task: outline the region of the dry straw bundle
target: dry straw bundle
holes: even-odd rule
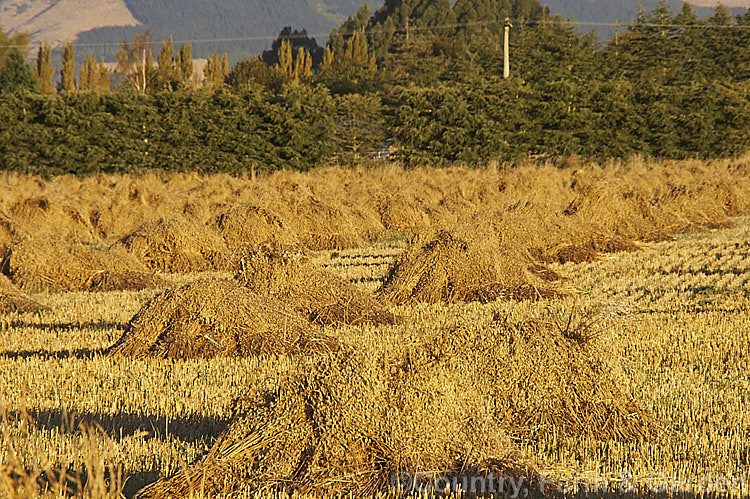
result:
[[[455,364],[462,377],[473,379],[487,390],[493,400],[495,416],[513,438],[528,439],[544,438],[551,441],[557,438],[586,435],[599,440],[639,440],[651,438],[658,431],[653,418],[641,409],[626,392],[622,390],[617,368],[606,355],[607,349],[600,339],[606,320],[600,310],[582,310],[574,306],[547,312],[536,319],[514,322],[496,315],[489,321],[460,319],[425,342],[424,349],[431,355]]]
[[[294,250],[273,250],[265,249],[257,251],[244,250],[237,263],[235,278],[258,293],[271,295],[289,304],[301,315],[308,318],[312,322],[324,325],[333,324],[350,324],[355,325],[364,323],[383,324],[393,324],[397,319],[368,293],[360,290],[348,281],[314,264],[301,252]]]
[[[402,474],[434,473],[436,477],[483,476],[491,472],[496,476],[525,477],[527,486],[536,475],[532,466],[520,454],[487,409],[487,399],[470,383],[459,382],[438,366],[410,366],[403,352],[388,355],[373,351],[360,354],[343,353],[320,362],[300,365],[294,376],[272,392],[255,392],[236,402],[234,410],[236,417],[208,454],[179,474],[146,487],[135,497],[185,497],[199,491],[208,496],[239,491],[277,490],[326,495],[351,494],[359,498],[390,489]],[[436,484],[425,474],[416,486],[430,487]]]
[[[130,255],[123,251],[115,248],[104,250],[69,241],[57,239],[51,236],[38,235],[24,240],[10,247],[9,272],[15,284],[25,291],[46,291],[50,292],[83,291],[138,290],[162,285],[162,281]]]
[[[633,165],[629,168],[600,170],[591,168],[578,171],[573,175],[572,188],[577,197],[566,208],[565,213],[578,215],[582,219],[596,223],[619,235],[632,240],[653,241],[670,239],[675,232],[697,231],[730,226],[731,222],[728,217],[748,207],[741,202],[746,182],[733,182],[725,169],[715,167],[711,168],[682,163],[676,164],[669,163],[654,165]]]
[[[377,294],[388,302],[400,304],[417,301],[429,303],[471,301],[487,302],[502,299],[534,299],[556,295],[559,291],[550,285],[549,281],[558,280],[559,276],[542,265],[534,261],[522,245],[500,233],[489,224],[458,224],[445,228],[428,230],[411,239],[402,255],[394,262]]]
[[[4,253],[6,248],[15,240],[16,236],[16,232],[13,226],[13,224],[9,218],[0,213],[0,259]]]
[[[733,224],[728,217],[747,212],[748,206],[747,195],[748,181],[741,178],[731,178],[725,170],[710,164],[704,164],[696,162],[678,165],[669,163],[660,171],[648,171],[648,178],[659,177],[657,185],[652,188],[654,204],[660,208],[665,215],[664,225],[673,232],[699,231],[708,229],[729,227]]]
[[[235,356],[239,357],[267,354],[286,354],[317,351],[330,351],[338,349],[337,341],[315,331],[309,323],[270,298],[259,295],[229,279],[201,279],[178,288],[166,290],[146,303],[131,320],[123,336],[110,349],[110,354],[137,357],[188,358],[208,358],[216,356]]]
[[[237,251],[246,246],[253,247],[267,246],[275,248],[281,248],[299,245],[298,236],[291,229],[288,223],[275,213],[255,205],[243,204],[232,208],[213,218],[210,225],[224,240],[228,248],[232,251]]]
[[[18,234],[33,235],[39,233],[54,233],[58,237],[73,240],[86,244],[102,242],[99,233],[83,207],[77,207],[65,202],[53,200],[41,196],[22,199],[9,206],[7,212],[8,218],[13,222],[14,231]]]
[[[590,185],[577,187],[579,194],[563,212],[568,215],[575,215],[585,220],[601,225],[616,234],[628,239],[650,242],[671,239],[671,233],[661,223],[662,217],[660,210],[651,203],[643,192],[620,180],[616,182],[601,182]]]
[[[166,272],[187,272],[226,269],[229,251],[221,237],[207,227],[178,216],[167,218],[163,218],[143,225],[133,233],[124,238],[118,243],[150,269]]]
[[[591,261],[597,258],[600,253],[609,253],[623,251],[634,251],[639,248],[633,241],[618,235],[595,223],[584,220],[573,214],[556,213],[548,206],[534,204],[535,205],[516,206],[505,212],[498,213],[492,216],[493,223],[506,237],[528,248],[531,255],[537,260],[544,263],[557,262],[561,263]]]
[[[245,250],[240,256],[236,265],[236,279],[249,288],[260,294],[272,296],[286,303],[298,313],[312,322],[324,325],[333,324],[360,324],[364,323],[385,324],[394,324],[395,317],[369,294],[356,288],[353,284],[330,272],[317,266],[301,253],[293,250],[273,250],[267,249],[258,251]]]
[[[272,197],[265,196],[263,207],[281,215],[288,220],[303,246],[314,249],[344,249],[359,246],[365,241],[379,238],[388,235],[377,212],[370,202],[377,185],[373,185],[371,176],[361,171],[336,168],[325,168],[317,171],[315,176],[307,175],[296,172],[278,172],[268,179],[276,191],[276,195]]]
[[[435,227],[447,227],[463,224],[474,224],[481,223],[502,235],[502,240],[511,242],[519,248],[525,248],[534,259],[543,263],[557,262],[561,263],[591,261],[597,258],[602,252],[636,251],[638,247],[633,241],[613,233],[601,225],[585,220],[574,214],[557,212],[551,203],[527,201],[512,204],[501,209],[475,208],[467,208],[463,210],[451,210],[435,216],[439,220]]]
[[[299,197],[301,198],[288,200],[289,208],[292,212],[292,223],[304,246],[313,249],[343,249],[355,247],[362,245],[366,239],[385,232],[382,226],[374,229],[367,219],[362,218],[351,208],[345,204],[338,202],[323,202],[314,197]],[[379,220],[373,222],[379,224]]]
[[[544,321],[514,324],[489,317],[454,320],[439,330],[424,330],[417,321],[405,334],[341,351],[330,358],[300,359],[300,364],[273,392],[252,391],[234,404],[235,419],[209,452],[179,474],[146,487],[137,497],[185,497],[199,491],[206,495],[263,490],[297,491],[304,493],[368,495],[388,489],[401,471],[412,475],[426,472],[461,483],[461,476],[523,477],[528,487],[537,478],[533,464],[512,445],[509,436],[553,439],[563,435],[583,435],[600,440],[636,441],[653,435],[651,419],[620,388],[581,330],[561,331]],[[431,476],[425,473],[421,485],[429,488]]]
[[[17,289],[7,277],[0,275],[0,313],[19,312],[33,312],[44,308],[39,303],[27,296]]]

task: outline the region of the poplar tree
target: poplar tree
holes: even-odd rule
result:
[[[364,69],[373,73],[377,71],[377,60],[374,53],[370,51],[364,29],[364,27],[354,32],[351,36],[346,39],[344,46],[339,52],[335,52],[331,45],[328,45],[324,53],[323,62],[321,69],[326,70],[333,68],[338,71],[344,71],[348,68],[353,67]]]
[[[75,52],[73,42],[69,41],[63,46],[62,57],[61,80],[61,84],[60,89],[63,91],[76,91],[76,85],[74,73],[75,73]]]
[[[110,93],[111,89],[110,76],[110,72],[104,62],[103,56],[100,60],[98,69],[99,75],[98,82],[98,86],[97,90],[103,93]]]
[[[97,63],[96,59],[92,54],[85,58],[84,63],[79,74],[79,90],[84,90],[95,91],[101,93],[110,93],[109,71],[105,65],[103,58]]]
[[[176,76],[173,39],[171,34],[170,34],[167,41],[161,45],[161,49],[157,58],[157,73],[160,79],[164,82],[170,83],[176,80]]]
[[[292,45],[290,40],[283,40],[277,52],[278,61],[277,66],[282,72],[288,76],[293,77],[294,70],[293,67],[293,58]]]
[[[226,52],[222,55],[221,62],[221,76],[222,82],[229,74],[228,54]]]
[[[79,90],[94,90],[98,82],[99,74],[96,59],[90,55],[85,58],[79,74],[78,86]]]
[[[212,55],[217,56],[216,52],[207,56],[203,71],[203,83],[205,87],[213,83],[217,70],[214,66],[213,59]]]
[[[295,57],[293,76],[296,79],[302,78],[305,79],[312,77],[312,57],[303,47],[299,47],[296,58]]]
[[[191,43],[183,43],[180,49],[179,56],[179,64],[176,63],[179,73],[179,80],[183,85],[192,86],[192,81],[194,73],[194,66],[192,56]]]
[[[216,51],[207,57],[204,69],[204,86],[212,86],[220,84],[224,82],[229,73],[227,58],[228,57],[225,52],[221,59]]]
[[[321,70],[325,70],[331,68],[334,63],[334,53],[332,49],[331,50],[331,44],[327,45],[325,50],[321,67]]]
[[[354,17],[349,16],[339,29],[333,29],[331,32],[328,45],[333,53],[342,53],[345,49],[346,43],[346,39],[350,34],[358,31],[367,29],[369,25],[372,15],[369,5],[367,3],[363,3]]]
[[[39,48],[35,68],[35,75],[37,79],[38,88],[41,93],[52,94],[56,91],[52,81],[55,71],[51,63],[51,48],[48,42],[45,41]]]

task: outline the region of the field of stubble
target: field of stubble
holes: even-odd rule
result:
[[[405,170],[394,166],[354,169],[329,168],[306,173],[283,171],[261,178],[186,175],[102,176],[44,179],[9,173],[0,176],[0,379],[0,496],[197,497],[225,493],[235,497],[401,496],[405,492],[467,491],[513,498],[546,489],[547,495],[749,497],[750,457],[750,159],[715,162],[657,162],[635,158],[626,162],[559,168],[549,164],[507,169],[497,167]]]
[[[722,484],[716,480],[747,480],[750,462],[750,312],[750,219],[743,218],[732,228],[679,236],[673,241],[643,244],[640,251],[605,256],[589,263],[554,265],[575,292],[566,298],[533,302],[403,306],[397,311],[408,319],[396,326],[329,327],[328,333],[351,345],[398,341],[400,336],[441,327],[449,315],[476,318],[496,314],[515,318],[542,317],[561,323],[583,319],[584,310],[607,309],[600,333],[622,368],[622,380],[629,394],[664,426],[658,438],[646,443],[598,442],[585,437],[547,438],[518,442],[524,454],[565,484],[621,479],[624,473],[632,474],[632,480],[659,488],[680,476],[699,491]],[[57,467],[76,471],[82,463],[91,469],[82,475],[95,482],[116,468],[127,495],[160,476],[172,475],[205,451],[228,424],[230,402],[251,386],[278,383],[293,365],[283,357],[173,361],[156,359],[135,360],[107,358],[100,353],[120,336],[128,321],[154,290],[137,292],[68,293],[32,295],[49,309],[38,313],[5,315],[0,333],[0,398],[3,410],[2,449],[5,464],[17,460],[35,475]],[[390,240],[355,249],[317,252],[314,262],[371,291],[378,287],[390,263],[405,246],[402,240]],[[187,282],[200,274],[169,274],[168,279],[175,283]],[[734,490],[736,494],[748,494],[747,488]]]

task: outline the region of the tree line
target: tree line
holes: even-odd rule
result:
[[[22,51],[28,37],[0,44],[0,168],[45,173],[129,172],[155,169],[239,172],[289,167],[301,170],[332,162],[355,163],[388,146],[391,157],[408,165],[466,163],[513,162],[530,155],[555,157],[575,155],[598,160],[640,154],[668,158],[711,158],[737,155],[749,150],[750,90],[750,12],[735,17],[722,5],[702,20],[688,3],[674,13],[664,0],[652,11],[639,11],[636,20],[601,45],[594,32],[582,36],[573,22],[552,15],[534,0],[404,0],[389,0],[373,14],[366,5],[332,32],[324,48],[303,31],[285,28],[267,51],[229,66],[226,55],[210,54],[200,79],[194,68],[189,43],[175,48],[171,38],[157,47],[149,32],[123,43],[117,57],[121,81],[113,88],[106,64],[88,57],[76,76],[72,43],[64,49],[59,88],[53,87],[48,45],[40,46],[34,66],[27,65]],[[513,19],[510,48],[511,77],[503,79],[503,29],[505,17]]]

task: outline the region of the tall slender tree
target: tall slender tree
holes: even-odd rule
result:
[[[39,47],[35,67],[35,75],[37,79],[38,88],[41,93],[52,94],[56,91],[55,90],[52,80],[53,80],[55,70],[54,69],[51,62],[51,45],[46,41]]]
[[[79,75],[79,90],[86,90],[95,91],[101,93],[108,93],[110,89],[109,71],[105,65],[103,58],[98,64],[94,55],[88,55],[85,59]]]
[[[79,90],[83,91],[90,90],[94,90],[95,87],[98,81],[99,75],[96,60],[91,54],[86,57],[79,73],[78,86]]]
[[[167,41],[162,43],[160,51],[157,57],[157,68],[156,73],[159,86],[166,88],[173,88],[179,82],[178,69],[175,64],[175,59],[173,39],[171,34],[170,34]]]
[[[331,30],[328,46],[333,53],[344,53],[347,38],[358,31],[367,29],[371,20],[372,14],[369,5],[363,2],[355,16],[347,18],[340,28]]]
[[[186,42],[182,44],[178,56],[178,61],[176,61],[176,67],[178,68],[180,84],[181,83],[186,86],[192,86],[194,71],[194,65],[192,57],[192,51],[191,44]]]
[[[63,91],[76,91],[75,72],[75,50],[72,40],[64,44],[62,54],[61,83],[59,88]]]
[[[227,58],[228,57],[225,52],[220,60],[219,56],[217,52],[213,52],[213,54],[209,55],[206,60],[206,64],[204,68],[204,85],[209,87],[218,85],[224,82],[229,73]]]
[[[221,70],[222,82],[227,77],[229,73],[228,54],[224,52],[221,59]]]
[[[294,69],[293,65],[294,59],[293,55],[292,44],[290,40],[283,40],[277,52],[277,57],[278,61],[277,66],[283,73],[290,77],[294,77]]]
[[[98,80],[97,90],[102,93],[110,93],[111,89],[110,74],[109,68],[105,64],[103,56],[100,60],[98,68],[99,75]]]
[[[294,64],[293,78],[298,79],[307,79],[313,76],[312,67],[312,57],[303,47],[299,47],[297,53]]]

